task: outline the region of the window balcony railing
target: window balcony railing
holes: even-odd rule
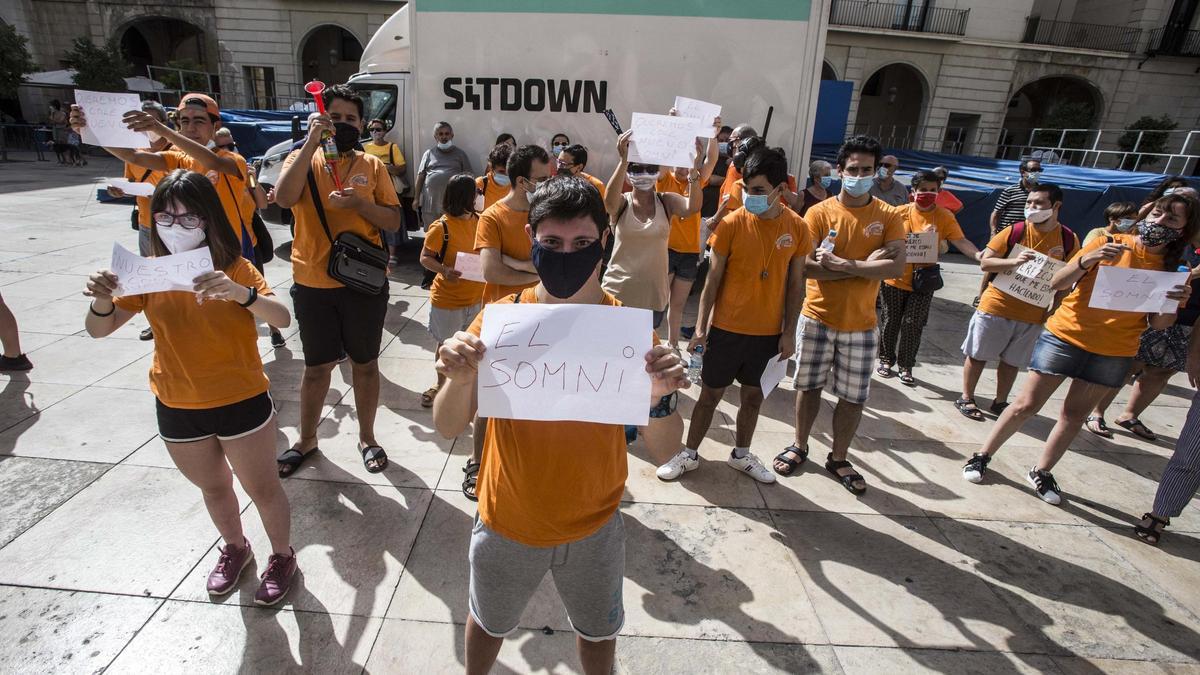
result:
[[[1133,53],[1138,51],[1142,31],[1136,28],[1049,20],[1038,17],[1029,17],[1022,42],[1026,43],[1090,49],[1095,49]]]
[[[1153,55],[1180,56],[1200,56],[1200,30],[1188,30],[1184,27],[1172,26],[1167,26],[1151,31],[1146,53]]]
[[[915,0],[911,2],[876,2],[868,0],[833,0],[830,15],[830,24],[844,26],[954,35],[964,36],[969,10],[930,7],[922,0]]]

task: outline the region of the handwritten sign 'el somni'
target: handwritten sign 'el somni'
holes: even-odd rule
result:
[[[122,296],[169,291],[194,291],[194,278],[214,270],[211,253],[207,246],[178,254],[151,258],[143,258],[114,243],[110,271],[118,277],[118,287],[114,295]]]
[[[652,344],[651,312],[639,309],[593,305],[493,304],[485,307],[480,337],[486,349],[478,377],[478,414],[482,417],[547,421],[563,420],[611,424],[644,425],[649,421],[651,384],[644,359]]]
[[[1088,306],[1095,308],[1121,311],[1173,314],[1178,310],[1178,301],[1166,298],[1166,294],[1177,286],[1187,284],[1189,272],[1170,272],[1102,265],[1097,269],[1097,277]]]

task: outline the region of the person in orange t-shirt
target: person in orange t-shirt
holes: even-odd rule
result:
[[[86,294],[93,298],[84,322],[88,334],[97,339],[111,334],[143,310],[158,338],[149,377],[156,404],[159,434],[178,470],[203,492],[205,507],[225,543],[206,584],[209,596],[223,596],[236,588],[242,571],[254,556],[243,530],[238,499],[229,476],[230,467],[257,508],[273,550],[255,598],[256,605],[276,605],[289,591],[298,566],[290,542],[290,508],[274,466],[276,424],[274,410],[257,345],[256,319],[286,327],[292,318],[248,260],[240,258],[240,247],[226,220],[214,187],[204,175],[178,169],[160,180],[151,201],[151,254],[157,257],[207,248],[214,270],[194,278],[194,291],[165,291],[112,297],[121,291],[122,271],[100,270],[89,277]]]
[[[1175,309],[1168,313],[1149,313],[1092,307],[1094,290],[1101,272],[1115,267],[1133,270],[1174,271],[1183,259],[1184,251],[1200,232],[1200,202],[1188,195],[1174,194],[1157,200],[1148,216],[1138,224],[1138,234],[1119,234],[1093,240],[1077,252],[1069,262],[1055,273],[1050,283],[1055,290],[1070,291],[1040,334],[1031,360],[1029,378],[1014,404],[1003,412],[982,447],[964,467],[964,478],[973,483],[983,482],[989,460],[1030,419],[1037,414],[1067,378],[1073,380],[1039,459],[1025,476],[1043,502],[1059,505],[1062,491],[1051,472],[1071,444],[1088,415],[1110,387],[1121,387],[1136,355],[1141,334],[1147,327],[1161,331],[1173,325],[1177,316]],[[1191,296],[1191,286],[1185,282],[1166,292],[1165,299],[1184,307]]]
[[[614,663],[617,635],[624,621],[622,594],[625,559],[625,537],[619,507],[628,472],[625,433],[622,425],[577,421],[537,421],[493,418],[487,426],[483,467],[479,480],[479,508],[470,543],[469,603],[465,633],[466,671],[489,672],[505,636],[517,627],[524,608],[547,573],[551,574],[576,633],[579,657],[586,672],[609,673]],[[620,306],[599,284],[599,271],[609,224],[604,205],[594,187],[576,177],[558,176],[536,190],[530,210],[526,236],[534,241],[540,284],[498,300],[496,304],[575,304]],[[447,379],[436,398],[433,411],[434,428],[447,439],[464,432],[475,413],[479,370],[486,351],[495,347],[480,340],[485,315],[480,315],[467,332],[461,332],[441,345],[437,368]],[[644,355],[646,371],[651,374],[650,419],[643,435],[651,451],[678,439],[683,427],[677,411],[678,390],[689,386],[680,358],[665,345],[657,345]]]
[[[573,175],[584,179],[596,187],[603,200],[605,193],[605,183],[599,179],[585,172],[588,159],[588,152],[586,147],[580,144],[574,144],[566,147],[558,153],[555,164],[556,175]]]
[[[515,147],[507,143],[498,143],[490,152],[487,161],[488,170],[485,175],[475,179],[477,195],[474,207],[478,213],[482,213],[511,192],[512,188],[509,176],[507,174],[507,162]]]
[[[421,265],[435,274],[430,293],[430,315],[428,329],[439,345],[456,333],[467,329],[481,310],[484,287],[483,283],[462,278],[462,272],[455,267],[460,254],[473,254],[479,217],[472,209],[475,193],[475,179],[465,172],[451,178],[443,193],[442,216],[431,224],[426,236],[420,259]],[[421,406],[429,408],[444,379],[439,373],[436,385],[421,395]]]
[[[877,139],[857,135],[841,145],[836,162],[842,178],[842,188],[836,198],[826,200],[810,208],[805,218],[818,251],[807,265],[807,293],[796,340],[799,352],[794,383],[796,391],[796,442],[778,454],[773,467],[779,475],[791,475],[808,456],[808,439],[820,408],[821,394],[832,374],[832,393],[839,399],[834,414],[832,450],[824,466],[851,493],[862,494],[867,484],[846,459],[869,393],[872,368],[877,349],[875,301],[882,280],[900,276],[904,270],[906,232],[904,219],[898,211],[869,193],[884,153]]]
[[[906,264],[904,274],[894,279],[886,279],[880,289],[881,308],[877,374],[887,379],[896,375],[892,367],[898,364],[900,381],[907,386],[916,386],[916,381],[912,373],[923,330],[927,322],[934,291],[925,289],[915,290],[913,284],[914,268],[937,268],[936,263],[918,265]],[[977,259],[979,251],[965,236],[953,213],[935,204],[940,180],[932,171],[918,171],[911,180],[916,202],[899,207],[909,234],[936,231],[937,251],[944,242],[948,242],[971,259]]]
[[[761,147],[749,155],[743,164],[747,203],[725,219],[714,235],[711,266],[698,311],[696,331],[688,350],[703,357],[701,376],[702,388],[692,415],[687,440],[682,450],[655,471],[660,480],[673,480],[698,467],[698,448],[708,431],[713,415],[727,387],[740,382],[740,402],[733,448],[726,462],[735,470],[763,483],[775,483],[775,477],[750,450],[763,398],[763,374],[773,360],[790,358],[795,351],[794,330],[803,300],[804,266],[813,248],[803,220],[784,205],[788,165],[780,152]]]
[[[376,474],[387,467],[387,454],[376,439],[374,426],[380,392],[379,356],[388,304],[388,283],[375,295],[347,287],[327,273],[334,239],[351,232],[384,251],[380,231],[397,231],[402,225],[398,196],[386,165],[376,157],[354,149],[363,132],[365,104],[359,94],[345,85],[328,86],[323,94],[327,114],[312,118],[304,144],[285,159],[275,190],[278,206],[292,209],[296,221],[291,254],[294,281],[291,292],[306,364],[301,387],[300,439],[279,457],[280,475],[290,475],[317,450],[317,430],[333,369],[344,356],[350,359],[358,430],[358,448],[366,471]],[[328,136],[336,147],[337,158],[326,158],[322,143]],[[333,179],[332,171],[340,178],[341,190]]]
[[[975,389],[988,362],[997,361],[997,389],[990,411],[998,417],[1009,404],[1007,399],[1019,370],[1028,365],[1041,328],[1052,309],[1001,291],[993,282],[997,274],[1017,269],[1040,253],[1056,260],[1067,260],[1079,247],[1078,237],[1057,220],[1064,196],[1060,188],[1048,183],[1034,186],[1027,194],[1024,210],[1027,220],[1004,228],[991,239],[980,259],[981,268],[984,273],[984,290],[975,312],[972,316],[961,348],[964,354],[962,394],[955,402],[957,410],[967,418],[978,421],[985,419],[975,400]],[[1018,244],[1030,250],[1018,252]]]

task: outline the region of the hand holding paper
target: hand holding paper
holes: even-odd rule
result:
[[[711,138],[716,136],[715,121],[720,117],[722,109],[719,105],[676,95],[674,108],[680,117],[689,118],[697,120],[696,129],[697,135]]]
[[[117,188],[123,192],[128,196],[137,196],[148,197],[152,196],[155,189],[155,185],[149,183],[135,182],[116,178],[112,178],[108,180],[108,187]]]
[[[110,271],[117,277],[118,285],[113,295],[121,296],[168,291],[181,291],[194,292],[196,279],[203,275],[214,271],[211,253],[207,246],[184,253],[153,258],[143,258],[114,243]]]
[[[675,167],[693,167],[693,155],[696,151],[696,138],[700,132],[696,119],[682,117],[634,112],[631,123],[632,139],[629,145],[629,160],[633,162]]]
[[[938,262],[938,233],[935,229],[929,231],[907,234],[906,262],[910,264],[932,264]]]
[[[131,131],[122,119],[127,112],[140,110],[141,102],[137,94],[124,94],[75,90],[76,103],[86,118],[72,111],[72,119],[85,119],[86,123],[80,130],[82,141],[88,144],[106,147],[123,148],[144,148],[150,145],[149,138],[143,133]]]
[[[1178,308],[1180,295],[1176,287],[1187,284],[1189,272],[1167,272],[1102,265],[1097,270],[1097,277],[1089,303],[1090,307],[1109,310],[1150,313],[1175,314]]]
[[[471,253],[463,253],[461,252],[456,255],[455,260],[454,269],[460,272],[460,277],[464,280],[483,283],[482,265],[480,255]]]

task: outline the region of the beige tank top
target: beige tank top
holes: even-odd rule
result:
[[[602,283],[603,288],[626,306],[662,312],[668,304],[670,288],[668,281],[668,240],[670,232],[670,221],[660,195],[655,195],[653,216],[649,221],[641,222],[635,216],[632,202],[633,192],[623,194],[625,206],[620,218],[613,225],[614,246],[611,258]]]

